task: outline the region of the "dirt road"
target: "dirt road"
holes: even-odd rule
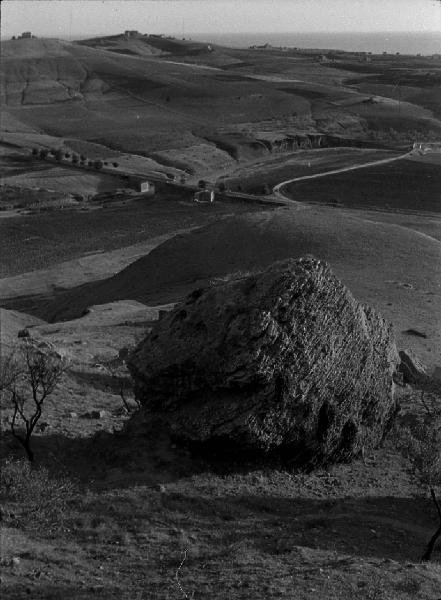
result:
[[[284,181],[276,185],[273,189],[273,194],[280,199],[291,199],[286,195],[282,193],[282,188],[292,183],[300,181],[313,179],[341,173],[358,169],[385,164],[399,160],[401,160],[412,155],[413,149],[405,154],[362,164],[336,169],[330,171],[303,176],[298,177]]]

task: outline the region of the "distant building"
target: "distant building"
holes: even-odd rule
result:
[[[139,35],[139,32],[136,30],[126,30],[124,33],[124,34],[126,38],[135,37]]]
[[[22,39],[28,39],[32,38],[32,33],[30,32],[23,32],[21,36]]]
[[[206,203],[211,203],[213,202],[215,198],[215,194],[213,190],[198,190],[194,195],[194,200],[195,202]]]
[[[150,181],[138,179],[133,179],[132,182],[133,186],[137,192],[147,196],[153,196],[155,193],[155,187],[154,183],[150,182]]]

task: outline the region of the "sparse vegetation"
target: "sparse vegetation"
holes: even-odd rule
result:
[[[430,561],[437,542],[441,535],[441,501],[440,497],[441,485],[441,404],[439,400],[424,401],[424,387],[420,397],[424,410],[417,423],[412,427],[407,427],[400,430],[398,435],[399,445],[403,453],[409,461],[412,473],[421,488],[428,491],[436,511],[438,522],[438,526],[430,539],[422,556],[423,561]]]

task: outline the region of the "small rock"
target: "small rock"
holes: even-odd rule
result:
[[[163,494],[167,492],[166,487],[162,484],[158,484],[156,487],[156,491],[157,491]]]
[[[43,422],[39,424],[39,429],[42,433],[43,432],[48,428],[50,427],[49,423],[45,422]]]
[[[21,561],[19,557],[13,557],[11,561],[11,565],[14,566],[19,566]]]
[[[414,384],[423,383],[429,378],[425,367],[423,364],[415,355],[411,350],[406,349],[406,350],[399,351],[399,355],[401,362],[397,368],[402,375],[404,383]]]
[[[26,328],[19,331],[18,332],[17,337],[20,338],[28,338],[30,337],[30,333],[28,329]]]
[[[78,413],[74,412],[69,412],[68,415],[70,418],[74,419],[78,418]]]

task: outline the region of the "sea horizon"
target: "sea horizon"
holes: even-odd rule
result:
[[[274,33],[264,33],[260,32],[250,33],[206,33],[188,34],[188,38],[236,47],[248,47],[254,45],[270,44],[275,47],[322,49],[379,53],[384,52],[417,55],[417,54],[430,55],[441,53],[441,34],[435,32],[377,32],[373,33],[359,32],[318,32],[300,33],[296,32]]]

